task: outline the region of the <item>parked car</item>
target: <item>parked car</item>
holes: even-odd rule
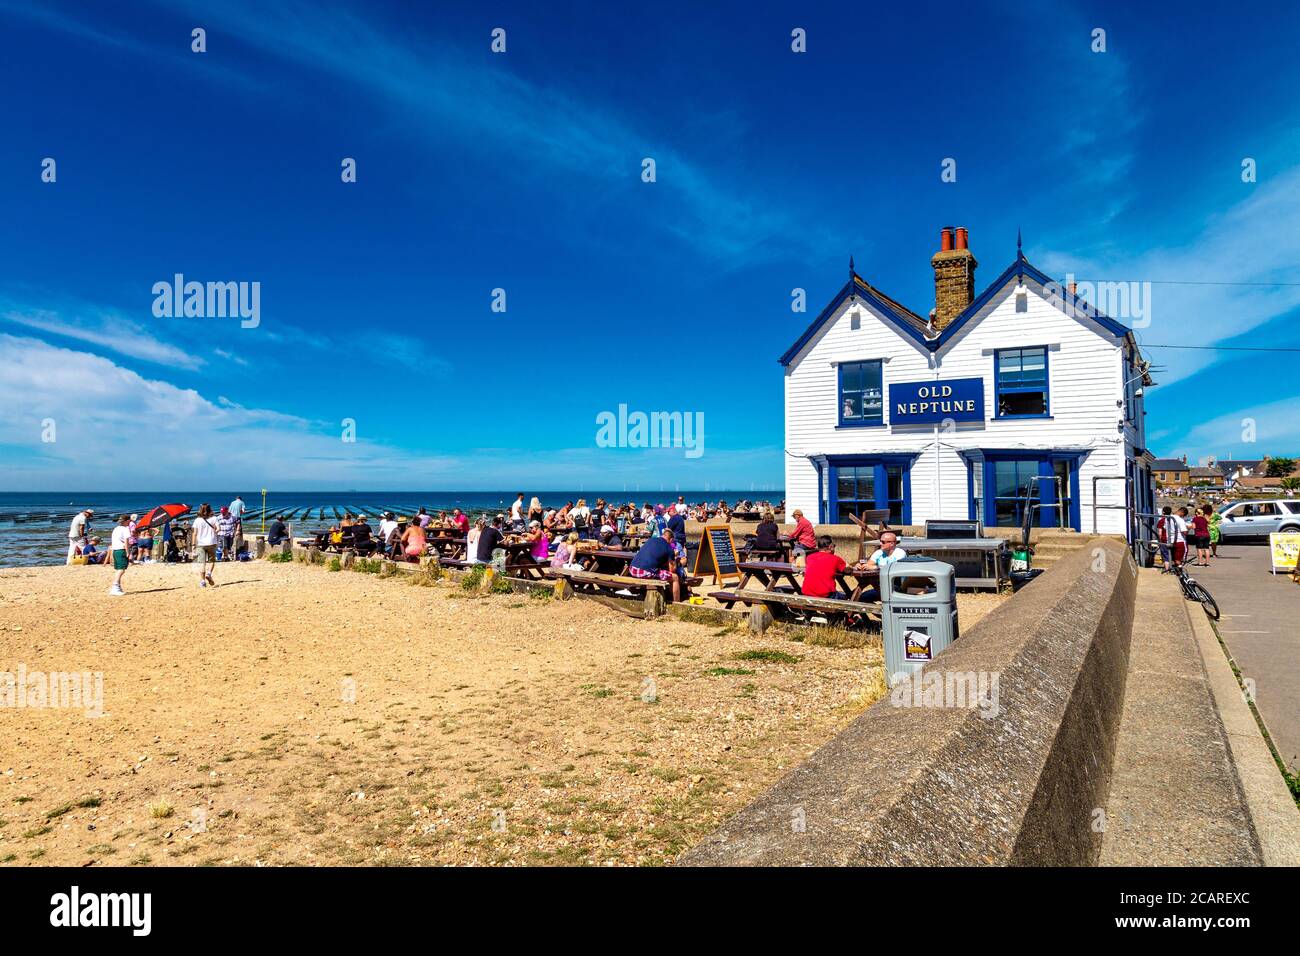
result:
[[[1223,519],[1220,525],[1220,534],[1223,541],[1265,537],[1272,532],[1291,532],[1300,533],[1300,499],[1273,499],[1266,500],[1239,502],[1227,502],[1220,506],[1219,511]]]

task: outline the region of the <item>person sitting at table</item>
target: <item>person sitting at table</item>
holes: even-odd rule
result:
[[[412,519],[402,533],[392,556],[394,560],[400,560],[417,563],[424,552],[426,543],[425,529],[420,526],[418,520]]]
[[[879,540],[880,548],[865,560],[855,565],[854,570],[869,571],[879,571],[883,568],[907,556],[906,551],[898,546],[898,536],[893,530],[886,530],[881,533]],[[867,601],[880,601],[880,590],[876,587],[869,587],[861,594],[860,599]]]
[[[372,536],[372,530],[365,515],[361,515],[357,523],[352,526],[352,546],[359,555],[365,556],[370,554],[377,548]]]
[[[549,537],[542,527],[540,521],[533,519],[529,524],[526,539],[533,546],[530,552],[535,561],[542,562],[548,561],[549,556]]]
[[[618,530],[613,523],[616,519],[611,516],[607,516],[605,522],[601,527],[599,533],[599,542],[604,547],[615,549],[620,549],[623,545],[622,539]]]
[[[846,562],[835,553],[833,539],[828,535],[823,535],[816,539],[817,550],[807,556],[801,589],[802,594],[813,597],[832,597],[842,599],[847,596],[836,589],[836,576],[847,568]]]
[[[478,537],[473,559],[475,563],[486,564],[492,561],[493,551],[501,546],[504,541],[504,535],[501,529],[504,522],[503,516],[499,514],[492,519],[491,524],[483,528]]]
[[[795,527],[791,535],[792,543],[792,562],[797,566],[802,564],[805,557],[818,547],[816,533],[812,524],[804,515],[801,509],[796,508],[791,515],[795,520]]]
[[[678,564],[677,552],[674,547],[673,532],[666,529],[658,536],[652,536],[640,547],[629,568],[629,574],[636,578],[671,581],[674,602],[681,602],[681,578],[676,572]]]
[[[751,550],[753,552],[762,552],[779,555],[781,553],[780,532],[779,527],[776,523],[773,513],[769,510],[764,513],[761,521],[757,527],[754,541]]]
[[[581,569],[577,561],[577,546],[579,538],[576,532],[570,532],[566,537],[558,538],[558,544],[550,558],[550,564],[553,569],[567,568],[574,569]]]

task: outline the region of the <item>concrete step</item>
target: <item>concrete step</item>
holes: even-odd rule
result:
[[[1174,577],[1143,569],[1139,574],[1124,701],[1107,804],[1093,826],[1104,825],[1100,864],[1122,866],[1208,866],[1261,865],[1264,861],[1234,764],[1230,747],[1187,610],[1202,614],[1200,607],[1186,602]]]

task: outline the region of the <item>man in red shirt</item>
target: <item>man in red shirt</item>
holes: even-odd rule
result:
[[[815,597],[845,597],[836,590],[836,575],[846,569],[846,562],[835,553],[833,540],[828,534],[816,539],[818,550],[807,557],[801,590],[804,595]]]
[[[796,509],[791,513],[795,520],[795,528],[791,535],[792,543],[792,558],[795,564],[799,564],[801,559],[818,547],[818,542],[813,525],[804,515],[801,509]]]

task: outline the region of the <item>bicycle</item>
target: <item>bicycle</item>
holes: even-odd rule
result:
[[[1216,621],[1220,619],[1220,610],[1215,600],[1205,587],[1196,581],[1187,571],[1184,564],[1176,564],[1172,570],[1178,577],[1183,592],[1186,599],[1196,601],[1202,604],[1207,616]]]

